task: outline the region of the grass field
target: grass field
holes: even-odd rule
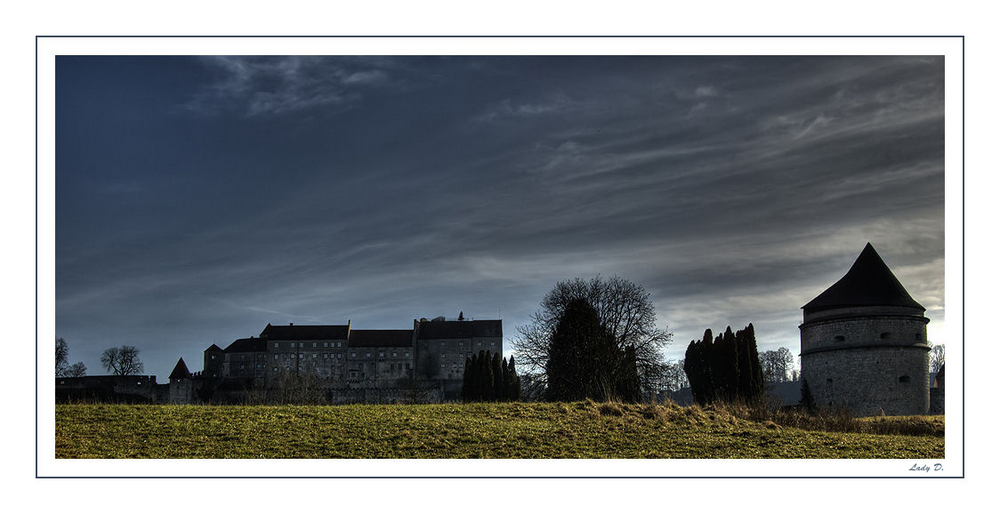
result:
[[[598,404],[590,401],[573,403],[535,403],[443,405],[248,406],[117,405],[81,404],[56,406],[56,458],[924,458],[944,457],[943,416],[902,419],[904,423],[931,426],[926,435],[879,435],[880,427],[897,424],[892,417],[859,424],[855,432],[823,431],[784,427],[772,421],[754,422],[729,413],[726,409],[653,405]]]

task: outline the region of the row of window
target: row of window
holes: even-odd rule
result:
[[[343,342],[336,342],[334,346],[334,343],[330,342],[323,342],[321,346],[325,348],[328,347],[342,347]],[[295,348],[297,343],[291,342],[287,344],[289,348]],[[307,343],[303,342],[299,342],[298,345],[299,348],[305,348]],[[276,349],[280,348],[280,343],[274,341],[273,346]],[[312,348],[318,348],[318,342],[312,342],[311,345]]]
[[[335,354],[331,353],[323,353],[321,358],[326,359],[331,358],[342,359],[343,354],[339,352]],[[284,353],[286,354],[273,354],[273,360],[294,358],[294,354]],[[386,357],[386,352],[378,352],[378,358]],[[358,353],[356,352],[351,352],[351,358],[358,358]],[[367,352],[363,355],[367,358],[371,358],[373,353]],[[307,354],[299,353],[298,355],[300,359],[305,359]],[[391,357],[398,358],[398,352],[391,352]],[[312,353],[310,357],[314,359],[319,358],[317,353]],[[410,352],[403,352],[405,358],[410,358]]]
[[[322,342],[322,348],[341,348],[343,344],[343,340],[338,342]],[[307,343],[303,342],[299,342],[297,348],[307,348]],[[273,342],[273,348],[277,349],[281,348],[281,343],[277,342]],[[296,348],[296,342],[289,342],[287,348]],[[311,348],[318,348],[320,347],[318,342],[311,342]],[[464,341],[458,341],[458,347],[464,347]],[[491,341],[489,344],[490,347],[495,347],[497,342]],[[483,341],[477,342],[477,346],[482,347],[483,345]]]
[[[882,332],[879,336],[881,340],[890,340],[894,335],[890,332]],[[838,342],[844,342],[846,339],[844,335],[834,335],[834,340]],[[914,334],[915,341],[922,341],[922,334],[918,332]]]

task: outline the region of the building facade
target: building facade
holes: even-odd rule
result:
[[[267,325],[258,336],[236,340],[224,349],[214,344],[204,351],[204,372],[198,377],[202,383],[192,387],[191,401],[197,401],[195,391],[200,389],[203,401],[234,401],[250,390],[265,391],[283,387],[291,380],[307,379],[321,385],[331,403],[400,401],[417,390],[430,401],[459,399],[465,359],[482,350],[502,354],[502,320],[414,320],[412,329],[373,330],[353,328],[350,321],[345,325]],[[179,383],[173,390],[185,390]]]
[[[929,392],[928,355],[930,348],[927,342],[925,308],[913,300],[869,242],[845,276],[803,307],[803,322],[800,326],[801,342],[801,374],[817,406],[843,406],[862,416],[927,414],[929,407]]]

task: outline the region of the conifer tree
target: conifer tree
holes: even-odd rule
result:
[[[754,330],[752,323],[736,333],[739,368],[739,396],[741,400],[750,403],[757,402],[763,398],[763,381],[762,372],[755,340]]]
[[[716,387],[713,381],[712,364],[713,344],[713,337],[711,329],[706,329],[702,341],[691,341],[685,354],[684,369],[691,387],[693,398],[696,403],[704,405],[711,403],[715,400],[715,393]]]
[[[469,391],[470,385],[470,378],[471,360],[467,357],[465,360],[465,364],[463,370],[463,379],[461,393],[461,398],[463,402],[468,402],[470,397]]]
[[[470,357],[470,362],[468,366],[468,385],[467,387],[468,401],[473,402],[479,401],[481,394],[479,389],[481,381],[478,357],[475,353]]]
[[[492,361],[491,356],[489,351],[480,351],[480,362],[479,366],[480,370],[479,393],[478,401],[492,401],[494,393],[493,382]]]
[[[691,341],[685,355],[684,368],[689,380],[695,403],[707,404],[717,401],[731,401],[754,402],[763,398],[763,376],[752,324],[744,329],[733,333],[730,326],[713,340],[711,330],[707,330],[702,341]]]
[[[520,397],[520,377],[518,377],[515,367],[514,357],[511,356],[507,364],[507,373],[505,383],[506,388],[505,397],[510,401],[518,401]]]
[[[496,401],[506,401],[506,387],[505,389],[507,375],[506,362],[501,356],[499,352],[494,354],[493,360],[494,386],[494,396]]]
[[[595,374],[593,350],[597,347],[596,341],[602,337],[604,330],[596,310],[584,299],[577,299],[570,302],[559,321],[553,334],[547,362],[545,367],[548,381],[547,397],[553,401],[571,401],[580,400],[592,395],[596,378]]]
[[[641,401],[641,385],[636,364],[636,357],[635,348],[629,344],[626,348],[618,369],[617,375],[616,394],[619,400],[623,402],[634,403]]]

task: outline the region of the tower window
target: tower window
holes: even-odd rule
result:
[[[904,375],[899,377],[899,382],[902,383],[910,383],[911,379],[911,377],[907,375]]]
[[[891,333],[889,332],[884,332],[880,334],[880,339],[885,340],[890,339],[891,337]]]
[[[844,342],[845,340],[845,336],[841,335],[838,335],[834,337],[834,340],[838,342]]]
[[[828,383],[832,383],[833,381],[833,379],[831,378],[827,378],[826,381]]]

